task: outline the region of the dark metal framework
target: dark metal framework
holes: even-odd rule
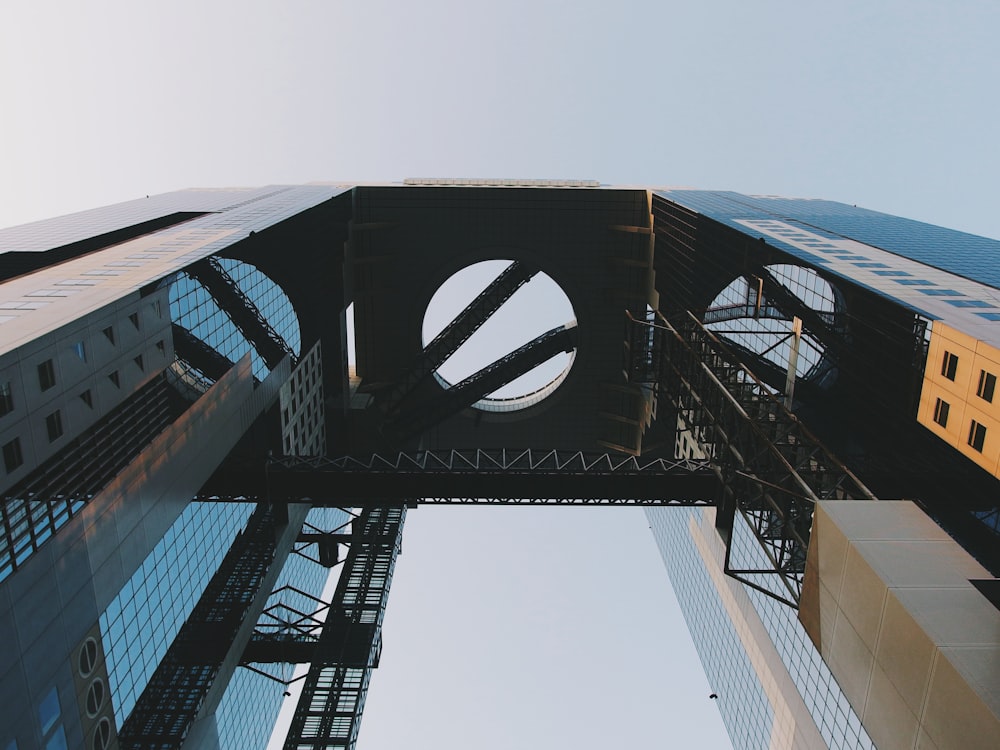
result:
[[[381,626],[396,559],[400,550],[401,536],[406,510],[402,505],[388,507],[384,506],[365,509],[354,522],[352,540],[322,631],[316,641],[313,660],[306,677],[284,746],[286,750],[326,750],[354,747],[372,669],[377,666],[381,647]]]
[[[270,460],[265,478],[240,465],[216,474],[197,499],[205,500],[242,501],[254,487],[266,486],[273,502],[293,502],[305,497],[315,506],[368,506],[385,503],[387,499],[422,504],[629,505],[713,505],[719,492],[718,478],[706,461],[632,457],[618,454],[547,450],[470,449],[372,455],[365,458],[285,457]]]
[[[799,422],[758,378],[740,362],[722,342],[689,313],[673,322],[654,312],[647,321],[631,321],[629,374],[633,382],[656,383],[661,397],[697,434],[723,487],[716,524],[727,533],[725,572],[750,586],[795,607],[802,587],[814,503],[822,499],[876,500],[875,496]],[[744,520],[772,565],[743,567],[732,556],[733,523],[737,512]],[[778,578],[778,586],[761,584]]]

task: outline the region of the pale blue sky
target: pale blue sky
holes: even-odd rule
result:
[[[622,184],[665,184],[833,199],[998,237],[1000,5],[992,0],[843,2],[714,0],[699,2],[405,2],[211,1],[207,2],[6,2],[0,11],[0,220],[4,226],[183,187],[433,176],[573,177]],[[375,675],[360,748],[726,747],[708,689],[680,642],[685,639],[641,512],[419,509],[412,515],[386,625],[383,665]]]

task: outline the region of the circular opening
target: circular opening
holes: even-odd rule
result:
[[[108,717],[102,717],[95,728],[91,744],[92,750],[106,750],[110,742],[111,736],[111,726]]]
[[[761,357],[779,367],[787,370],[792,349],[792,324],[787,315],[770,304],[766,292],[758,304],[758,288],[744,277],[733,280],[713,301],[704,316],[705,325],[734,344]],[[768,266],[767,270],[786,288],[808,307],[831,320],[841,306],[835,289],[812,269],[794,265],[781,264]],[[826,373],[823,344],[804,333],[801,338],[795,370],[799,379],[821,380]]]
[[[88,690],[86,698],[86,708],[88,715],[92,718],[96,716],[104,702],[105,692],[103,681],[99,679],[95,679],[91,684]]]
[[[530,280],[522,284],[435,372],[439,382],[446,387],[457,384],[544,334],[558,328],[575,326],[575,313],[569,300],[561,288],[546,273],[529,274]],[[425,349],[482,292],[514,264],[512,260],[490,260],[471,265],[454,274],[439,287],[429,303],[423,319],[422,340]],[[510,411],[525,408],[550,395],[565,378],[571,368],[575,352],[560,351],[518,377],[488,393],[473,406],[483,411]]]
[[[97,657],[97,642],[92,638],[88,638],[81,648],[78,658],[78,666],[80,675],[86,677],[90,675],[96,665]]]

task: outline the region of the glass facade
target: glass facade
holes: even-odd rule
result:
[[[713,691],[717,694],[718,707],[736,750],[768,748],[830,747],[839,750],[874,750],[874,746],[833,677],[797,619],[796,611],[723,575],[722,544],[714,528],[714,510],[675,508],[648,508],[646,513],[659,549]],[[738,521],[734,527],[734,555],[764,563],[762,551],[746,527]]]
[[[833,239],[848,238],[945,271],[995,287],[1000,288],[1000,241],[832,201],[811,199],[799,199],[770,196],[750,196],[728,191],[664,190],[657,194],[741,231],[747,230],[738,220],[761,220],[776,219],[800,227],[810,233]],[[818,246],[812,255],[797,246],[777,242],[780,247],[808,262],[823,263],[822,247]]]
[[[99,619],[105,649],[117,723],[120,728],[226,553],[253,510],[253,504],[190,503]]]

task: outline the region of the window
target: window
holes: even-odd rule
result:
[[[57,692],[54,686],[42,700],[38,710],[38,715],[42,736],[47,735],[59,719],[61,714],[61,710]]]
[[[115,335],[113,327],[109,326],[101,330],[103,334],[112,345],[116,344],[115,343]]]
[[[55,378],[54,367],[52,359],[48,359],[38,365],[37,370],[40,388],[43,392],[55,386]]]
[[[82,362],[87,362],[87,355],[85,342],[81,340],[82,341],[75,342],[72,346],[73,351],[74,351]]]
[[[946,427],[950,408],[950,405],[946,402],[939,398],[936,401],[934,412],[934,421],[943,427]]]
[[[0,416],[3,416],[13,411],[14,407],[10,381],[6,381],[0,384]]]
[[[116,388],[120,388],[120,378],[119,374],[117,370],[111,372],[108,376],[109,379],[113,384]]]
[[[141,371],[144,371],[144,363],[143,356],[140,354],[133,359],[134,362]]]
[[[948,379],[954,381],[956,377],[958,360],[957,355],[947,351],[945,351],[942,364],[941,374]]]
[[[84,402],[89,408],[93,408],[93,402],[92,395],[91,391],[88,389],[79,394],[80,400]]]
[[[977,396],[988,402],[992,402],[995,390],[997,380],[996,376],[981,369],[977,391]]]
[[[137,330],[140,328],[139,317],[137,313],[131,313],[128,317],[129,321],[132,323],[133,327]]]
[[[63,435],[63,428],[61,420],[61,414],[59,410],[56,411],[48,415],[45,420],[49,442],[52,443]]]
[[[156,343],[156,347],[159,353],[162,355],[166,353],[165,343],[164,340],[158,340]]]
[[[162,318],[162,306],[160,300],[155,300],[152,304],[153,309],[155,314],[158,318]]]
[[[978,452],[982,452],[985,440],[986,432],[986,427],[972,419],[970,426],[968,441],[968,445]]]
[[[23,456],[20,444],[19,438],[15,438],[2,446],[2,451],[3,459],[6,471],[10,473],[23,464]]]

